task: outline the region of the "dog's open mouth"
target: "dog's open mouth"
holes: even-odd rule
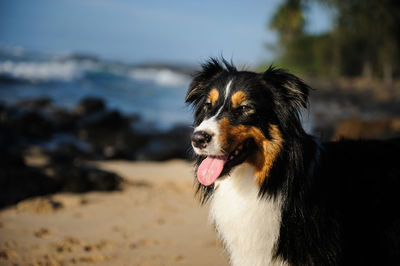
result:
[[[236,147],[234,150],[227,155],[221,156],[214,156],[210,155],[205,158],[198,167],[197,174],[198,181],[203,185],[208,186],[214,183],[217,178],[227,175],[231,170],[235,166],[240,164],[244,162],[251,153],[255,147],[254,140],[252,139],[247,139]]]

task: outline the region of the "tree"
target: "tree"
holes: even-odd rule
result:
[[[398,76],[400,72],[399,64],[400,56],[399,50],[400,44],[400,0],[383,0],[379,1],[371,0],[286,0],[281,5],[271,20],[269,26],[278,32],[280,49],[277,59],[279,63],[309,74],[326,75],[364,76],[365,78],[380,77],[390,84],[394,75]],[[331,31],[318,35],[313,35],[303,31],[306,20],[303,14],[306,6],[313,2],[326,4],[335,9],[337,14]]]

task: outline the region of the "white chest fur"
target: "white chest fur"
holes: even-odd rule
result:
[[[231,264],[235,266],[253,266],[276,265],[287,265],[281,259],[273,259],[273,252],[279,233],[281,217],[280,202],[280,198],[273,200],[262,198],[260,199],[258,195],[259,188],[254,181],[254,169],[250,166],[245,164],[235,168],[229,177],[217,181],[216,185],[216,189],[211,200],[210,211],[210,217],[215,224],[218,232],[225,244],[230,256]]]

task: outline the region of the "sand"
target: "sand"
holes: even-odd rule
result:
[[[213,227],[208,223],[208,208],[200,205],[198,200],[194,195],[194,190],[191,163],[175,160],[161,163],[145,162],[111,161],[94,163],[100,168],[115,172],[126,180],[123,191],[110,192],[93,192],[81,194],[70,194],[62,193],[25,200],[14,206],[0,211],[0,265],[195,265],[228,265],[227,256],[217,240]]]

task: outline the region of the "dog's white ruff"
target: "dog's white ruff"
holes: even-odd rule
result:
[[[277,265],[287,265],[283,260],[273,258],[273,253],[279,234],[281,218],[281,200],[280,195],[275,199],[260,198],[258,194],[259,188],[255,181],[254,168],[248,164],[243,164],[234,168],[230,175],[220,180],[217,180],[215,184],[215,190],[211,199],[210,210],[210,218],[214,224],[230,255],[231,264],[235,266],[254,266]]]

